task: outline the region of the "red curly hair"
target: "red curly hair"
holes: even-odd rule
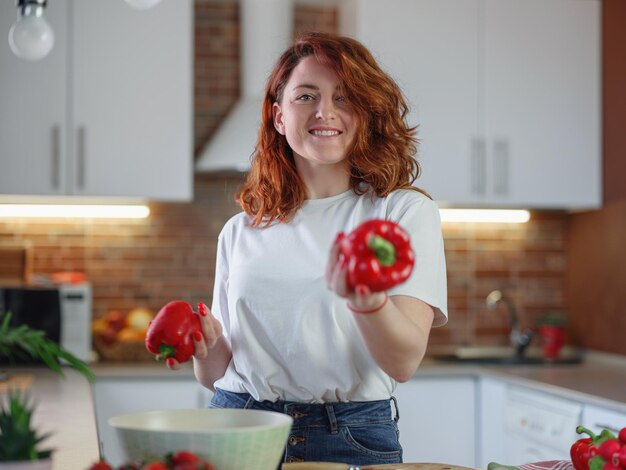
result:
[[[397,189],[410,189],[424,192],[412,185],[420,173],[420,167],[414,156],[417,150],[416,127],[409,127],[406,122],[408,107],[400,89],[393,79],[381,69],[365,46],[351,38],[323,33],[309,33],[300,37],[280,57],[268,79],[262,107],[262,121],[250,171],[236,197],[237,202],[252,219],[252,225],[268,224],[275,220],[285,222],[290,220],[306,199],[306,189],[296,170],[293,155],[285,137],[275,130],[273,116],[273,104],[281,102],[284,90],[293,70],[303,58],[313,56],[322,64],[332,69],[336,74],[355,115],[357,124],[356,134],[347,155],[350,168],[350,184],[355,193],[362,194],[368,190],[359,184],[365,181],[377,195],[382,197]]]

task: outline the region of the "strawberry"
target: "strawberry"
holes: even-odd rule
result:
[[[200,463],[200,458],[196,455],[191,452],[184,450],[182,450],[175,453],[171,456],[171,462],[175,467],[179,465],[186,464],[196,464]]]
[[[89,470],[115,470],[111,466],[106,460],[102,459],[101,460],[93,464],[89,467]]]
[[[160,461],[153,461],[143,466],[141,470],[168,470],[168,468],[165,463],[164,463]]]

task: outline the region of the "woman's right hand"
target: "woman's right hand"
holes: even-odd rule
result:
[[[198,302],[198,313],[202,330],[202,333],[196,332],[193,337],[194,347],[194,358],[200,360],[207,359],[211,349],[216,345],[218,340],[222,334],[223,330],[221,323],[212,314],[209,308],[203,302]],[[166,360],[166,367],[171,370],[178,370],[180,367],[180,363],[171,357]]]

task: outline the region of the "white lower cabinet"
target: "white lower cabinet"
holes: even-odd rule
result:
[[[595,405],[584,405],[582,416],[582,425],[587,428],[596,433],[598,433],[603,429],[610,429],[616,431],[618,431],[624,427],[626,427],[626,413],[621,412]]]
[[[156,378],[97,378],[93,388],[98,435],[100,449],[104,457],[115,467],[126,463],[121,443],[112,427],[108,425],[108,419],[113,416],[129,413],[153,410],[196,408],[205,408],[208,404],[212,395],[211,391],[202,387],[193,377],[174,377],[170,379]]]
[[[481,377],[477,383],[477,393],[478,397],[477,404],[478,423],[477,446],[477,453],[476,468],[486,468],[490,462],[506,463],[505,444],[504,418],[507,389],[506,382],[488,377]]]
[[[471,467],[475,467],[476,457],[476,379],[472,376],[426,376],[422,377],[418,376],[405,383],[399,384],[394,394],[398,402],[400,441],[404,449],[403,458],[404,462],[422,462],[443,463]]]

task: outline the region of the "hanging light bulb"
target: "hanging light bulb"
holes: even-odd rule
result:
[[[160,2],[162,0],[126,0],[127,3],[133,7],[139,10],[143,10],[151,8]]]
[[[14,54],[21,58],[34,61],[41,59],[47,55],[52,49],[54,44],[54,32],[43,16],[43,12],[48,0],[17,0],[18,14],[18,20],[11,26],[8,38],[10,47]]]

